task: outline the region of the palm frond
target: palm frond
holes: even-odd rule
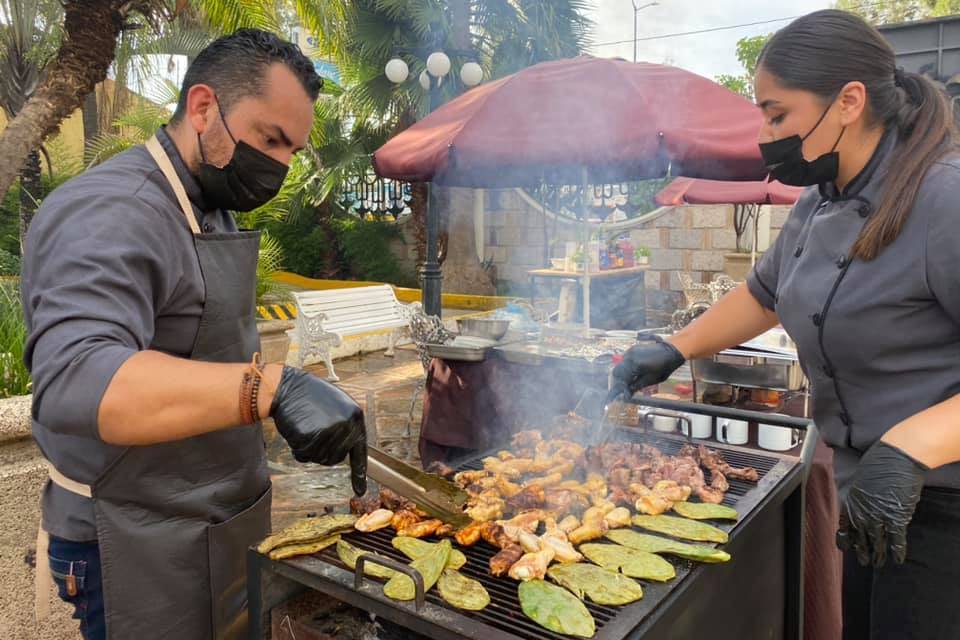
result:
[[[196,6],[205,18],[209,26],[219,33],[230,33],[243,28],[256,28],[279,33],[283,33],[281,16],[276,3],[271,0],[197,0]]]

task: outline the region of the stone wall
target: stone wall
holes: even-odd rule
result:
[[[732,205],[687,205],[662,208],[650,214],[645,222],[628,230],[634,245],[651,249],[650,267],[645,276],[650,322],[662,322],[684,301],[677,271],[685,271],[701,282],[709,282],[714,275],[724,270],[724,256],[737,248]],[[492,262],[499,292],[508,295],[530,295],[528,270],[549,266],[549,257],[563,257],[564,241],[581,239],[578,225],[543,210],[532,200],[524,197],[516,189],[483,191],[483,258]],[[790,206],[762,206],[761,226],[770,230],[760,232],[760,247],[764,248],[774,241],[789,214]],[[415,246],[410,233],[405,230],[406,242],[395,245],[396,254],[412,269],[416,266]]]

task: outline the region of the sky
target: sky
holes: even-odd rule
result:
[[[767,34],[789,23],[788,19],[764,24],[683,36],[642,40],[649,37],[793,17],[831,6],[830,0],[791,0],[787,2],[773,2],[769,0],[658,0],[656,5],[637,11],[638,38],[637,60],[671,64],[710,78],[723,74],[737,75],[743,72],[735,53],[736,43],[741,37]],[[631,0],[593,0],[594,7],[590,16],[595,22],[593,55],[632,59],[633,20],[634,11]],[[649,0],[635,0],[638,7],[647,4]],[[628,41],[620,44],[602,44],[616,41]]]

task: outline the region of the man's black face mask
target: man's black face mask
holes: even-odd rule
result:
[[[218,100],[217,108],[225,129],[235,145],[231,159],[225,167],[220,168],[206,162],[199,134],[198,141],[202,160],[197,178],[204,195],[205,202],[210,206],[222,209],[244,212],[258,208],[276,196],[280,189],[288,171],[288,167],[242,141],[237,141],[230,131]]]

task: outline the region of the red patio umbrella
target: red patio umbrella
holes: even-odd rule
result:
[[[589,180],[608,182],[662,177],[668,173],[725,180],[759,180],[767,175],[757,148],[757,134],[762,122],[760,112],[751,102],[704,77],[670,66],[582,56],[570,59],[541,63],[467,92],[438,109],[382,146],[372,160],[378,174],[389,178],[475,187],[510,187],[537,184],[542,180],[558,183],[581,183],[586,168]]]
[[[747,181],[742,182],[699,179],[681,177],[676,179],[655,195],[654,200],[659,206],[676,206],[686,204],[773,204],[794,205],[804,188],[785,185],[779,182]]]

